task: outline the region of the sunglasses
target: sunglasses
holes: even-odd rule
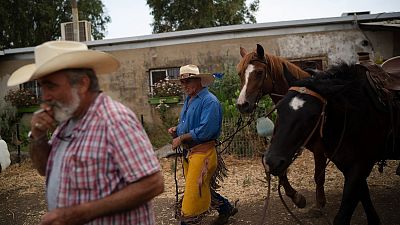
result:
[[[186,79],[181,79],[180,82],[182,84],[187,84],[200,79],[201,78],[188,78]]]

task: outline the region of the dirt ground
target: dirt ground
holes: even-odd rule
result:
[[[46,205],[44,195],[44,178],[39,176],[32,168],[29,160],[19,164],[14,164],[4,172],[0,174],[0,225],[27,225],[36,224],[40,221],[40,217],[46,212]],[[230,172],[228,177],[223,184],[220,193],[226,196],[232,201],[238,200],[239,212],[229,220],[229,224],[239,225],[260,224],[264,199],[266,195],[266,184],[263,180],[263,169],[259,158],[251,159],[240,159],[230,156],[226,156],[225,161]],[[306,151],[296,161],[289,171],[289,178],[292,183],[307,199],[307,207],[303,209],[296,209],[288,198],[284,198],[289,207],[303,224],[330,224],[339,207],[343,182],[343,177],[333,164],[328,165],[325,188],[327,196],[327,205],[323,213],[318,213],[313,210],[314,198],[313,163],[312,154]],[[388,160],[388,165],[381,175],[375,167],[368,181],[370,188],[372,199],[384,225],[400,224],[400,176],[395,175],[395,170],[398,162]],[[174,219],[175,186],[174,181],[174,159],[161,159],[165,182],[165,192],[154,200],[154,203],[158,225],[175,225],[179,223]],[[267,217],[267,224],[281,225],[285,224],[297,224],[283,206],[277,193],[277,180],[273,177],[272,184],[272,190]],[[359,205],[353,217],[352,224],[357,225],[366,224],[366,219],[361,206]],[[216,212],[211,212],[202,224],[209,224],[216,216]],[[180,171],[178,173],[180,187],[184,186]]]

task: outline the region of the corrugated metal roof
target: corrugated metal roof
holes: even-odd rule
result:
[[[240,38],[262,36],[283,35],[288,34],[339,30],[354,29],[359,24],[378,22],[388,20],[400,20],[400,12],[393,12],[391,13],[367,14],[325,18],[287,21],[264,23],[235,25],[180,31],[139,36],[91,41],[85,43],[91,48],[104,51],[108,51],[143,48],[179,44],[230,39]],[[18,58],[33,58],[33,47],[26,47],[28,48],[8,49],[4,50],[4,55],[18,55]]]
[[[393,20],[391,21],[372,22],[366,23],[360,23],[360,27],[363,29],[383,30],[385,30],[400,31],[400,20]]]

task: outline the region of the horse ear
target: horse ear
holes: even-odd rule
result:
[[[263,59],[265,58],[265,55],[263,47],[259,44],[257,44],[257,51],[256,49],[258,58]]]
[[[289,86],[293,86],[292,85],[297,79],[297,78],[293,76],[291,72],[290,72],[285,64],[283,64],[283,74]]]
[[[243,58],[246,54],[247,56],[247,52],[244,48],[240,47],[240,54]]]

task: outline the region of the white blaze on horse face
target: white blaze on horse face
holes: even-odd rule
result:
[[[303,107],[303,106],[305,102],[304,100],[296,96],[297,97],[292,98],[292,99],[289,104],[290,107],[295,111]]]
[[[254,66],[251,64],[249,64],[245,71],[245,82],[242,88],[239,96],[237,100],[237,104],[241,105],[241,104],[245,103],[246,97],[246,93],[247,87],[249,76],[254,69]]]

